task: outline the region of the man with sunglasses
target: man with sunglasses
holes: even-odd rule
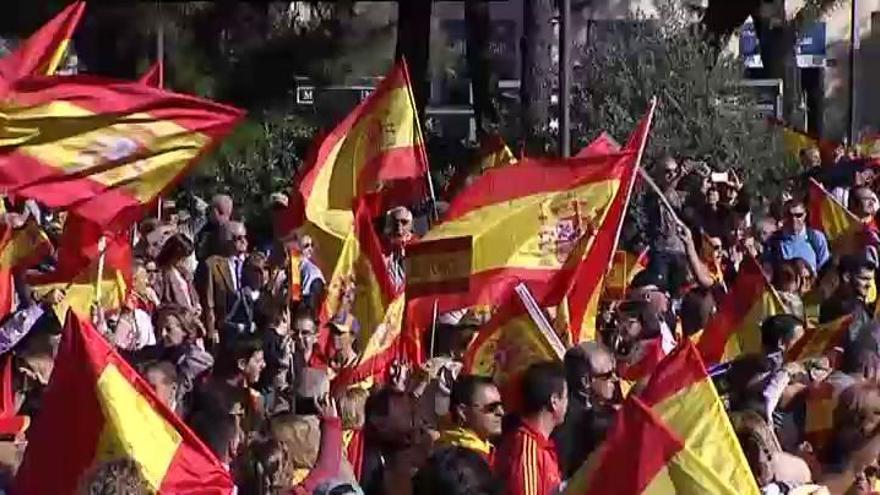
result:
[[[785,260],[801,258],[809,264],[814,273],[818,273],[819,269],[827,262],[830,257],[827,240],[823,233],[807,226],[807,211],[803,201],[794,199],[787,201],[784,207],[784,227],[768,239],[765,251],[767,257],[766,261],[775,266]]]
[[[492,441],[497,439],[502,434],[502,421],[504,410],[499,390],[491,378],[473,375],[459,376],[451,391],[449,408],[452,425],[442,431],[437,442],[439,446],[450,447],[455,446],[470,449],[480,454],[491,464],[494,451]]]

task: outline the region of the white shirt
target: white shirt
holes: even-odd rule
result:
[[[232,277],[233,285],[233,289],[237,291],[240,289],[241,270],[244,262],[244,255],[229,256],[227,259]]]

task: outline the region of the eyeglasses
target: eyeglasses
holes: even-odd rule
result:
[[[787,215],[788,217],[793,218],[800,219],[806,217],[806,212],[788,212]]]
[[[595,380],[611,380],[616,377],[616,373],[613,369],[604,373],[600,373],[592,374],[591,378]]]
[[[714,250],[714,251],[719,252],[723,250],[723,246],[721,245],[717,245],[713,244],[709,246]]]
[[[471,407],[473,407],[485,414],[490,414],[503,415],[503,403],[500,401],[494,401],[496,402],[491,402],[484,405],[478,405],[472,404]]]
[[[245,235],[238,235],[233,237],[233,240],[237,242],[238,241],[245,241],[247,240],[247,236]]]

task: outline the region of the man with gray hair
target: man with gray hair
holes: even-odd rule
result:
[[[222,226],[231,220],[233,213],[234,205],[233,200],[229,195],[223,194],[218,194],[213,196],[207,213],[208,215],[207,222],[201,229],[197,236],[197,252],[199,259],[205,260],[212,256],[221,254],[223,247],[222,238]]]
[[[248,240],[245,226],[240,222],[227,222],[221,226],[219,231],[222,242],[222,253],[210,257],[201,265],[196,277],[196,282],[203,310],[202,319],[209,339],[215,343],[219,342],[220,332],[229,312],[237,297],[241,286],[242,268],[248,252]]]
[[[413,238],[413,214],[409,209],[403,206],[399,206],[389,210],[386,214],[384,231],[385,237],[385,261],[392,283],[399,288],[405,283],[405,271],[404,267],[405,247]]]
[[[552,437],[557,444],[557,452],[564,477],[568,478],[583,464],[591,452],[602,443],[611,425],[616,412],[622,400],[614,355],[611,351],[598,342],[585,342],[571,348],[565,353],[564,364],[569,396],[569,405],[564,423],[557,428]]]

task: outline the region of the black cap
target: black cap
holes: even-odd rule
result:
[[[656,286],[659,290],[664,291],[668,290],[666,277],[661,273],[655,270],[645,269],[636,274],[629,286],[630,290],[636,289],[648,286]]]

